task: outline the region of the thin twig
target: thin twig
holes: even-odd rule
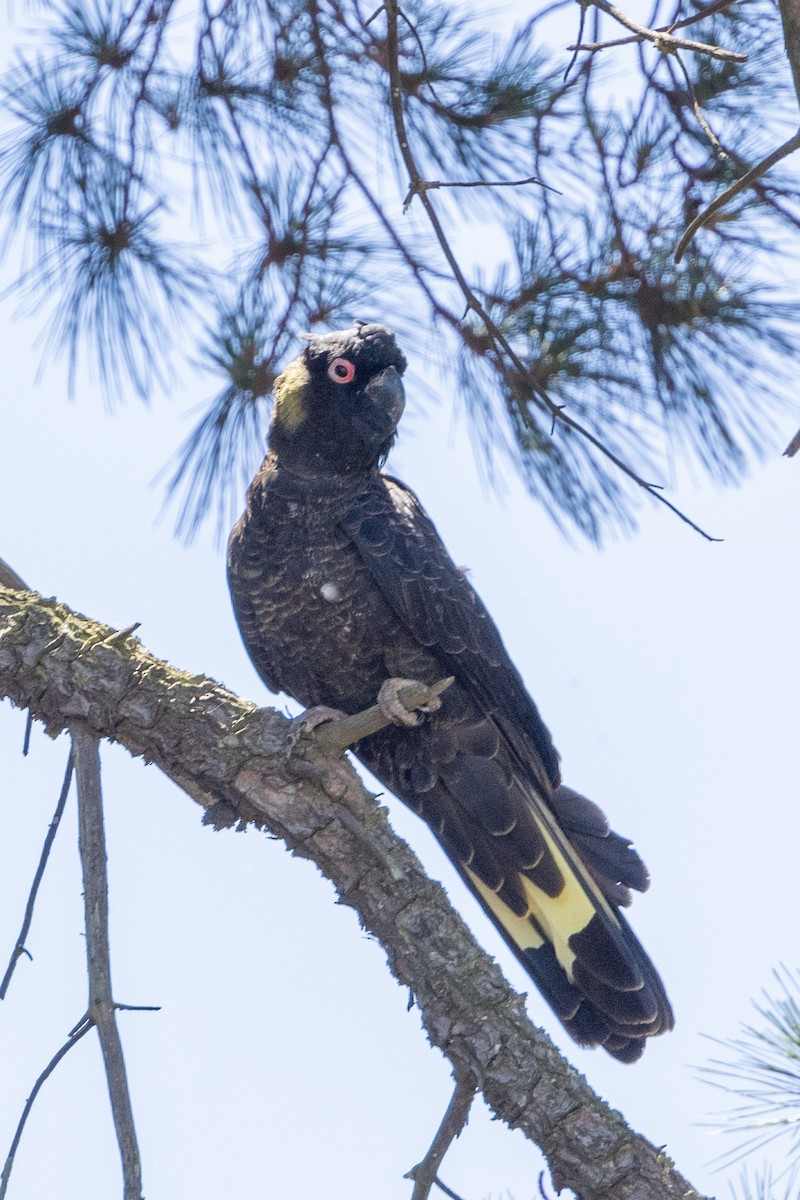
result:
[[[31,924],[37,895],[67,800],[74,767],[73,756],[70,751],[62,787],[54,813],[44,841],[39,861],[30,890],[21,928],[0,987],[0,1000],[4,999],[19,958],[24,954],[30,955],[25,945]]]
[[[596,42],[586,43],[580,42],[566,46],[567,51],[574,52],[573,61],[578,52],[596,53],[603,50],[627,45],[640,44],[645,40],[642,37],[635,35],[628,36]]]
[[[722,146],[717,137],[711,128],[700,107],[689,72],[679,54],[675,54],[675,58],[682,73],[695,117],[719,156],[725,159],[729,159],[729,155]]]
[[[433,1182],[440,1191],[451,1200],[463,1200],[463,1197],[458,1194],[446,1185],[436,1176]]]
[[[384,7],[387,18],[387,63],[390,82],[390,102],[398,145],[409,175],[409,195],[417,194],[433,229],[435,237],[466,302],[467,312],[472,311],[481,319],[494,344],[494,349],[503,353],[543,408],[557,421],[563,422],[586,440],[638,486],[669,509],[682,521],[708,541],[721,540],[710,535],[667,499],[656,485],[645,480],[586,427],[566,413],[563,406],[557,405],[537,382],[478,298],[464,275],[425,187],[409,145],[405,122],[399,66],[398,14],[395,0],[386,0]]]
[[[466,1125],[476,1089],[474,1076],[456,1074],[454,1091],[438,1130],[423,1160],[403,1176],[414,1181],[414,1186],[411,1200],[427,1200],[435,1183],[449,1196],[453,1195],[437,1177],[439,1167],[452,1143],[461,1133]]]
[[[715,0],[704,8],[696,10],[693,14],[676,21],[666,28],[670,33],[679,28],[684,28],[697,23],[730,7],[736,0]]]
[[[120,630],[116,631],[104,641],[108,644],[114,644],[123,642],[133,635],[141,626],[141,622],[137,621]]]
[[[86,1015],[70,1033],[68,1039],[56,1053],[36,1080],[24,1107],[7,1156],[0,1179],[0,1200],[4,1200],[11,1172],[24,1128],[40,1089],[66,1054],[93,1026],[93,1021]]]
[[[361,739],[376,732],[392,723],[390,718],[384,715],[378,704],[357,714],[346,716],[319,726],[315,729],[312,736],[315,744],[323,749],[331,751],[343,751]],[[432,685],[412,684],[399,690],[396,696],[409,712],[426,705],[439,696],[453,683],[455,677],[449,676]]]
[[[430,71],[423,41],[416,27],[405,12],[398,5],[398,14],[406,23],[416,41],[420,54],[424,73],[426,77],[426,85],[431,95],[437,103],[442,104],[438,97],[430,80]]]
[[[247,167],[252,187],[252,193],[257,203],[265,228],[271,237],[276,233],[271,208],[264,196],[260,177],[252,154],[240,122],[238,112],[228,89],[221,89],[220,97],[226,109],[230,123],[236,137],[241,155]],[[211,13],[207,2],[203,3],[203,11],[207,21],[198,43],[198,52],[203,42],[207,41],[210,46],[219,77],[223,79],[225,74],[223,60],[215,39],[213,28],[214,18]]]
[[[141,1164],[121,1042],[117,1026],[111,984],[108,918],[108,887],[98,738],[86,728],[75,726],[71,730],[78,790],[79,842],[83,878],[89,984],[89,1014],[98,1031],[106,1072],[114,1124],[122,1162],[124,1200],[142,1200]]]
[[[129,123],[128,136],[129,157],[123,191],[122,217],[127,218],[132,185],[139,175],[136,165],[137,142],[136,130],[140,109],[144,106],[147,99],[148,81],[156,63],[169,19],[174,0],[168,0],[157,12],[154,6],[145,14],[136,48],[140,45],[152,25],[151,15],[157,24],[153,37],[153,44],[149,59],[140,73],[138,90],[132,104]]]
[[[718,60],[736,62],[747,62],[748,55],[742,53],[728,50],[720,47],[677,37],[665,30],[649,28],[638,24],[606,0],[588,0],[596,7],[604,12],[633,33],[637,42],[649,40],[660,52],[669,54],[682,50],[707,55]],[[572,47],[567,49],[589,49],[585,46]]]
[[[486,181],[482,180],[466,181],[419,181],[414,187],[410,189],[404,201],[404,211],[409,207],[414,195],[423,190],[434,190],[444,188],[476,188],[487,187],[491,188],[510,187],[518,187],[530,184],[536,184],[560,195],[557,189],[551,187],[538,178],[534,176],[521,179],[505,181]]]
[[[689,224],[679,242],[675,252],[675,261],[680,262],[689,244],[698,230],[710,222],[714,215],[729,203],[735,196],[749,187],[781,160],[800,149],[800,129],[793,136],[759,163],[746,172],[742,177],[713,200],[705,210],[697,215]]]
[[[311,18],[311,32],[315,51],[320,67],[323,84],[325,109],[327,114],[330,142],[337,152],[348,175],[381,225],[387,237],[405,262],[434,313],[448,320],[452,326],[457,328],[458,322],[438,301],[425,276],[432,273],[428,264],[417,259],[405,244],[377,198],[370,189],[348,152],[335,120],[335,102],[331,74],[326,54],[326,48],[319,20],[319,14],[314,0],[309,0],[308,10]],[[384,9],[382,4],[372,17],[376,16]]]
[[[586,19],[587,6],[584,2],[579,5],[580,10],[577,40],[577,45],[569,47],[573,52],[563,76],[563,81],[566,82],[570,75],[573,67],[577,59],[578,51],[582,42]]]

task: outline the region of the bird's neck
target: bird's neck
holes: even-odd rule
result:
[[[344,493],[358,494],[381,475],[376,463],[366,468],[336,469],[328,463],[313,464],[306,461],[294,461],[292,457],[270,450],[262,469],[264,480],[269,490],[287,500],[301,500],[305,498],[323,498],[327,496],[340,496]]]

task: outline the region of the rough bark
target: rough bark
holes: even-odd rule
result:
[[[207,678],[179,671],[150,655],[135,640],[31,593],[0,589],[0,695],[29,710],[55,736],[75,721],[157,766],[204,808],[211,823],[254,822],[282,838],[293,853],[314,861],[385,949],[393,972],[418,1003],[430,1041],[444,1052],[459,1075],[472,1075],[496,1116],[533,1139],[547,1155],[556,1188],[571,1187],[585,1200],[695,1200],[699,1195],[675,1170],[669,1158],[631,1130],[620,1115],[605,1105],[527,1017],[523,1003],[451,908],[441,887],[428,879],[410,849],[390,830],[384,810],[368,795],[348,762],[302,743],[287,755],[288,720],[272,710],[258,710]]]

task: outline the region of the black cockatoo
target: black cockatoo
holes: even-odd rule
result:
[[[286,691],[306,706],[326,706],[354,714],[381,700],[397,722],[359,742],[352,750],[382,783],[423,818],[570,1034],[582,1045],[600,1045],[624,1063],[639,1058],[646,1038],[672,1028],[673,1016],[663,985],[650,960],[618,909],[649,882],[645,866],[628,841],[611,831],[599,807],[560,783],[559,760],[548,732],[480,599],[451,559],[418,499],[405,485],[381,471],[404,407],[404,358],[390,329],[360,322],[352,329],[314,337],[277,379],[267,455],[249,490],[245,512],[230,534],[228,565],[230,591],[243,640],[257,671],[270,689]],[[393,700],[395,686],[413,679],[428,683],[455,676],[435,712],[408,715]]]

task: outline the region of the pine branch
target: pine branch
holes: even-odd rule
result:
[[[407,208],[414,196],[418,196],[432,227],[436,240],[465,299],[467,311],[477,315],[486,331],[487,337],[501,363],[504,377],[520,379],[536,404],[551,416],[551,437],[558,423],[564,423],[645,493],[664,506],[703,538],[712,542],[720,540],[703,529],[664,495],[661,486],[648,481],[612,450],[608,444],[565,410],[565,406],[556,404],[536,380],[534,371],[526,367],[503,332],[496,324],[467,279],[453,250],[442,223],[427,193],[429,187],[418,168],[410,143],[405,121],[399,66],[398,11],[396,0],[385,0],[384,6],[387,20],[387,51],[391,107],[398,146],[409,176],[409,188],[403,206]]]
[[[710,223],[717,213],[739,194],[755,183],[776,164],[800,149],[800,130],[784,143],[748,171],[732,185],[714,199],[712,203],[692,220],[681,237],[675,252],[675,261],[680,262],[689,244],[697,231]]]
[[[277,712],[255,708],[205,677],[184,673],[153,657],[138,644],[51,601],[4,590],[0,594],[0,695],[31,711],[52,736],[78,722],[95,737],[112,739],[160,768],[206,810],[206,819],[212,824],[255,823],[283,839],[295,854],[313,860],[386,949],[391,969],[418,1003],[430,1041],[445,1053],[459,1077],[473,1076],[495,1114],[538,1144],[548,1158],[556,1187],[572,1187],[586,1200],[698,1200],[698,1193],[680,1177],[664,1154],[629,1129],[621,1117],[601,1101],[525,1015],[524,1005],[448,904],[443,889],[426,878],[412,852],[390,831],[384,811],[368,796],[350,764],[311,745],[286,756],[286,737],[291,724]]]
[[[721,61],[734,62],[746,62],[747,55],[720,47],[674,36],[672,32],[659,29],[652,29],[639,25],[606,0],[588,0],[596,7],[633,32],[636,42],[648,41],[658,50],[665,54],[672,54],[682,50],[708,56]],[[608,43],[567,47],[571,50],[596,50],[604,48]],[[679,27],[677,22],[671,29]]]
[[[173,0],[112,15],[56,6],[43,20],[41,47],[1,78],[0,249],[28,237],[15,293],[36,316],[51,303],[44,351],[68,351],[70,367],[93,353],[111,394],[148,393],[176,363],[185,341],[163,336],[179,312],[196,312],[211,335],[198,356],[225,378],[223,389],[184,448],[172,484],[181,488],[180,532],[192,534],[204,513],[227,511],[268,404],[269,384],[304,330],[345,324],[366,311],[394,328],[418,362],[423,341],[435,366],[455,367],[480,450],[506,454],[562,530],[576,527],[595,542],[611,527],[634,529],[638,495],[669,503],[659,489],[677,448],[719,481],[733,482],[770,449],[770,416],[793,394],[780,377],[796,375],[798,323],[776,284],[761,290],[740,249],[770,253],[778,232],[798,236],[800,192],[788,172],[754,180],[751,197],[713,225],[679,272],[670,259],[681,229],[749,167],[767,116],[781,128],[790,89],[780,63],[780,20],[769,0],[711,0],[685,16],[678,0],[655,4],[650,26],[638,25],[606,0],[580,5],[596,49],[602,20],[623,21],[626,36],[605,44],[639,43],[632,112],[607,95],[591,54],[568,81],[559,54],[546,50],[539,32],[552,4],[498,44],[491,20],[420,0],[408,13],[389,0],[367,20],[357,4],[304,0],[284,11],[271,6],[196,5],[193,47],[176,55]],[[483,219],[514,251],[500,256],[491,286],[455,251],[459,228]],[[408,172],[408,197],[427,219],[401,221],[402,194],[391,187],[399,139]],[[799,0],[783,0],[782,9],[788,57],[800,60]],[[212,288],[213,246],[231,247],[231,232],[243,249]],[[178,248],[174,230],[208,212],[208,231]],[[685,39],[681,31],[702,21],[704,41]],[[174,162],[189,161],[192,179],[179,181]],[[256,68],[252,46],[264,48]]]

